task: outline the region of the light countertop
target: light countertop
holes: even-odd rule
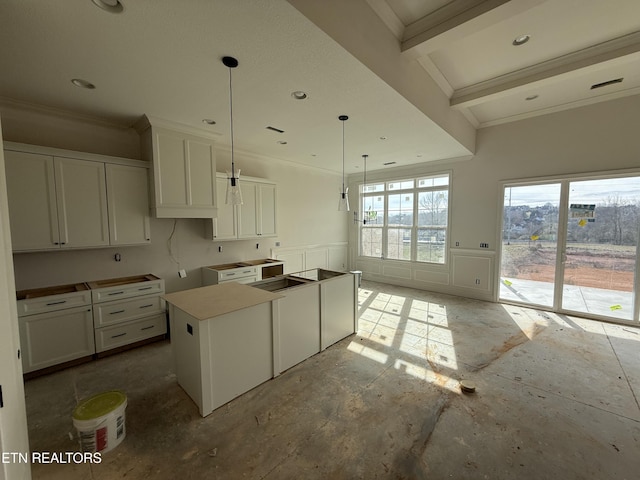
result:
[[[230,282],[196,288],[164,295],[166,301],[190,315],[199,320],[205,320],[283,297],[284,296],[235,282]]]

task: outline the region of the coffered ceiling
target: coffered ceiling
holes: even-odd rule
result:
[[[402,54],[413,56],[434,79],[449,97],[451,107],[460,111],[477,127],[493,125],[629,95],[640,94],[640,3],[636,0],[489,0],[367,0],[400,42]],[[518,36],[528,40],[519,46],[513,43]]]
[[[240,150],[336,172],[342,172],[342,124],[337,117],[345,113],[345,166],[348,174],[360,171],[363,154],[368,154],[370,170],[448,159],[469,159],[475,150],[476,129],[640,92],[640,0],[627,0],[268,0],[1,0],[0,5],[0,108],[43,109],[126,128],[132,126],[145,114],[203,129],[216,135],[221,146],[230,144],[229,73],[220,60],[225,55],[235,56],[241,65],[233,71],[235,147]],[[96,89],[81,89],[70,83],[76,77],[93,83]],[[116,14],[95,5],[102,1],[103,6],[120,3],[122,10]],[[529,40],[519,47],[512,44],[514,38],[528,34]],[[621,78],[620,82],[592,90],[592,85]],[[296,101],[290,94],[303,90],[308,98]],[[214,119],[215,125],[204,125],[202,119]]]

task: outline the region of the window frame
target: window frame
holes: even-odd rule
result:
[[[364,192],[364,184],[360,183],[357,188],[359,209],[362,213],[358,227],[358,257],[365,259],[382,259],[403,262],[410,262],[423,265],[441,266],[448,264],[448,247],[450,231],[451,197],[451,180],[452,174],[449,170],[427,174],[413,175],[391,179],[383,179],[367,182],[367,189],[376,186],[374,190]],[[420,221],[419,216],[420,212],[419,199],[422,192],[446,192],[445,223],[442,229],[444,233],[442,261],[418,260],[419,247],[418,242],[420,231],[434,230],[434,225],[419,225]],[[390,213],[389,201],[391,196],[404,194],[408,193],[413,196],[412,202],[411,225],[390,225],[389,219]],[[410,229],[410,259],[389,257],[389,231],[395,229]],[[383,216],[382,223],[373,225],[365,223],[366,215],[364,206],[366,198],[377,196],[383,197]],[[381,255],[368,255],[364,253],[363,244],[363,229],[376,229],[380,231],[380,245]],[[432,180],[431,185],[425,186],[420,186],[420,180]],[[404,183],[406,188],[394,188],[393,185]],[[410,188],[406,186],[407,182],[413,182]],[[436,224],[436,229],[440,230]]]

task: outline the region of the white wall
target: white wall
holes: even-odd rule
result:
[[[280,242],[281,248],[342,242],[347,242],[347,218],[344,213],[336,211],[342,176],[317,169],[302,167],[276,159],[236,152],[236,162],[243,175],[265,178],[277,182],[278,237],[251,241],[213,242],[204,238],[205,219],[178,219],[173,237],[174,219],[151,219],[152,244],[145,246],[69,251],[14,254],[16,286],[19,290],[44,286],[148,273],[152,273],[165,279],[167,292],[200,286],[200,267],[210,265],[272,256],[276,241]],[[89,124],[70,117],[57,118],[53,113],[13,110],[9,112],[0,105],[0,112],[8,124],[5,140],[44,145],[77,150],[84,146],[92,145],[90,152],[139,158],[139,143],[130,142],[132,130],[124,130],[93,123]],[[216,150],[218,170],[224,172],[231,162],[228,149],[222,146]],[[180,279],[177,274],[179,269],[187,270],[187,279]],[[115,262],[114,254],[121,253],[122,262]],[[38,128],[29,128],[32,120],[37,123]],[[47,140],[57,138],[54,145]],[[171,237],[171,250],[167,243]]]
[[[499,234],[498,224],[502,198],[500,182],[506,180],[589,173],[625,169],[640,169],[640,95],[629,97],[479,130],[475,156],[471,160],[455,162],[440,162],[368,173],[368,180],[389,177],[399,178],[444,171],[452,171],[450,243],[452,255],[457,253],[490,259],[493,279],[497,273],[495,266]],[[452,261],[445,267],[424,265],[407,267],[405,263],[379,260],[356,264],[357,240],[356,228],[352,227],[350,233],[351,268],[364,269],[364,277],[424,289],[488,299],[493,298],[492,290],[479,291],[455,287],[453,280]],[[362,174],[348,177],[354,194],[351,200],[353,206],[357,205],[355,183],[362,181]],[[489,243],[489,249],[479,249],[479,243]],[[386,266],[395,276],[383,272]],[[458,250],[454,246],[456,241],[460,244]]]
[[[4,169],[4,154],[0,150],[0,383],[2,387],[3,407],[0,411],[0,452],[26,454],[29,450],[27,424],[21,361],[18,354],[20,348],[16,302],[11,300],[15,297],[15,288],[11,258],[11,242],[8,217],[8,205],[6,193],[6,179]],[[31,479],[29,464],[17,462],[3,462],[0,466],[0,479]],[[2,131],[0,127],[0,142],[2,138]]]

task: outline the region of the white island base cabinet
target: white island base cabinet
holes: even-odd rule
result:
[[[271,301],[203,320],[199,320],[169,303],[172,336],[171,340],[178,382],[197,405],[202,416],[207,416],[215,409],[273,377],[272,307]]]

